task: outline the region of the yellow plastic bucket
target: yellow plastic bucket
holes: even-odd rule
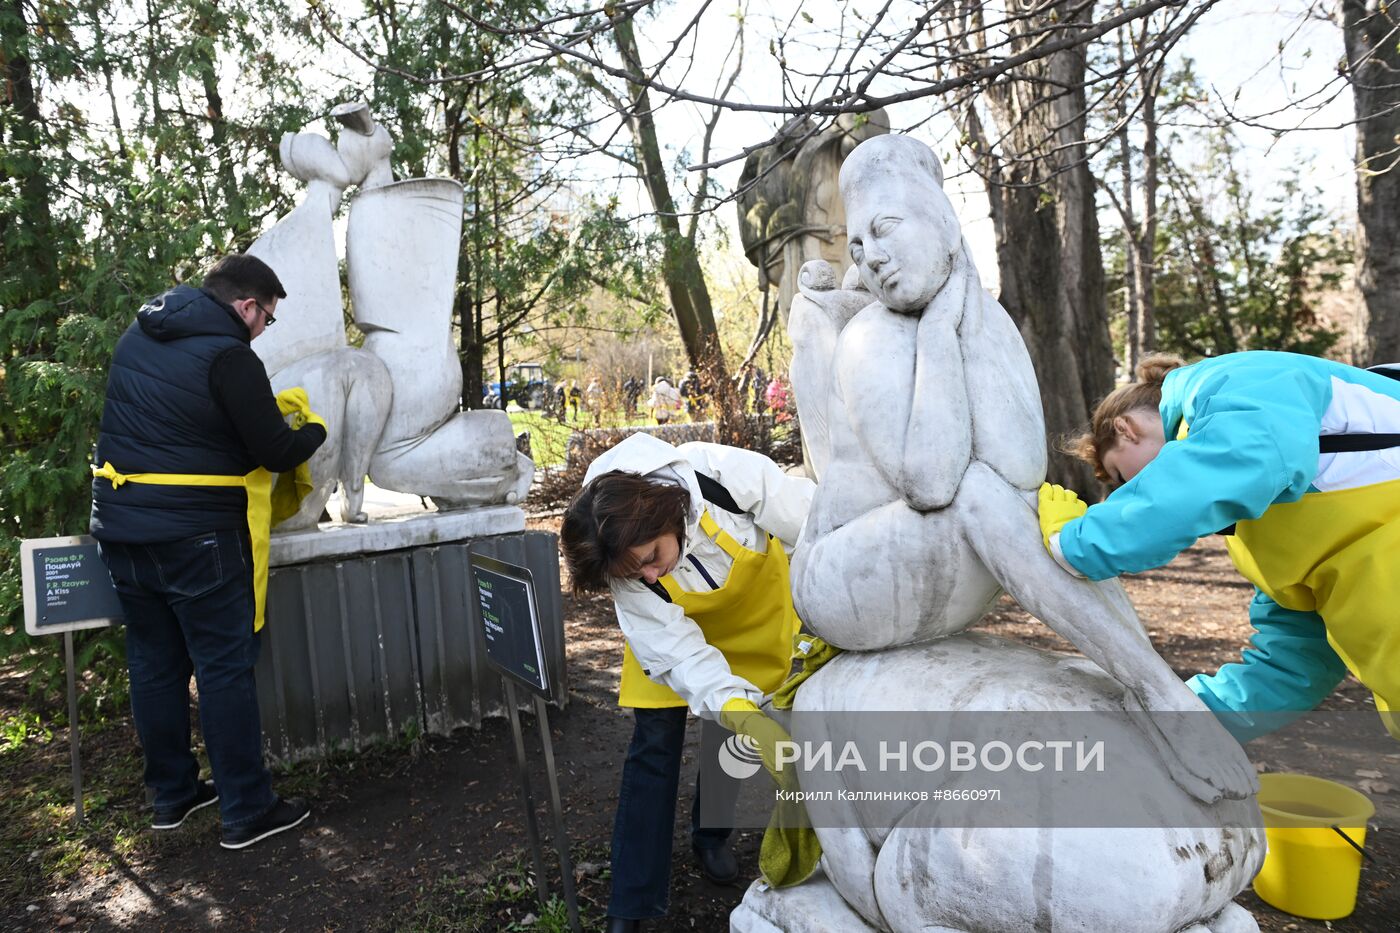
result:
[[[1269,773],[1261,775],[1258,800],[1264,819],[1268,850],[1263,866],[1253,881],[1254,890],[1263,901],[1291,914],[1309,919],[1328,920],[1346,917],[1354,910],[1363,857],[1359,848],[1364,847],[1367,821],[1375,814],[1374,804],[1362,793],[1336,782],[1301,774]]]

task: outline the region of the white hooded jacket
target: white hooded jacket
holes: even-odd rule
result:
[[[767,533],[778,538],[789,555],[796,546],[816,487],[809,479],[787,475],[771,460],[756,452],[715,444],[694,442],[675,447],[645,433],[631,435],[595,460],[585,475],[585,485],[603,473],[619,470],[643,475],[654,481],[681,484],[690,492],[690,511],[679,564],[670,576],[687,592],[709,591],[723,585],[733,565],[731,557],[699,529],[704,503],[695,473],[702,472],[722,485],[746,514],[735,514],[718,507],[709,510],[716,524],[748,550],[765,551]],[[686,616],[681,607],[660,598],[639,579],[611,581],[611,590],[620,627],[641,667],[653,680],[674,690],[697,715],[717,720],[724,703],[739,696],[761,703],[763,691],[732,672],[721,651],[707,643],[698,625]]]

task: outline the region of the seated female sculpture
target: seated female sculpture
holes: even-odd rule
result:
[[[826,398],[797,395],[800,413],[818,407],[825,430],[814,456],[824,465],[808,522],[793,558],[794,603],[810,630],[846,650],[811,677],[798,693],[793,712],[848,713],[872,709],[1198,711],[1200,716],[1138,716],[1125,741],[1166,771],[1158,791],[1198,814],[1195,829],[941,829],[915,806],[873,822],[853,812],[842,830],[818,827],[827,875],[846,901],[877,929],[934,931],[1055,928],[1229,931],[1256,929],[1246,912],[1230,904],[1262,859],[1254,770],[1241,750],[1155,652],[1121,585],[1077,580],[1061,570],[1043,548],[1034,503],[1046,469],[1043,415],[1032,362],[1011,319],[982,287],[930,149],[906,136],[880,136],[858,146],[841,169],[850,250],[871,301],[851,317],[852,290],[835,291],[834,275],[813,269],[800,302],[834,309],[804,316],[840,334],[798,335],[795,372],[831,374]],[[964,632],[1004,591],[1081,650],[1092,664]],[[1132,904],[1100,890],[1101,859],[1121,857],[1135,877],[1154,872]],[[794,718],[792,733],[797,741],[846,738],[819,734],[841,718]],[[763,916],[790,892],[751,893],[745,908]],[[961,894],[975,889],[1000,891],[1001,899]]]

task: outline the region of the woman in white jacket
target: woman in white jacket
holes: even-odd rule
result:
[[[687,708],[703,719],[702,753],[713,756],[725,734],[718,723],[747,732],[745,722],[763,718],[756,707],[788,675],[793,638],[800,625],[792,603],[787,560],[799,537],[815,489],[810,480],[787,475],[772,461],[758,453],[714,444],[691,443],[676,447],[645,434],[634,434],[594,461],[564,518],[560,541],[575,593],[610,588],[626,644],[619,696],[620,705],[634,709],[635,731],[624,766],[613,838],[609,933],[640,930],[640,921],[666,915],[672,836]],[[692,817],[692,843],[703,874],[722,883],[738,880],[738,867],[728,847],[730,828],[701,828],[698,782]]]

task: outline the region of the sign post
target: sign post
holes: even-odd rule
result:
[[[543,904],[549,901],[535,801],[531,788],[516,691],[517,684],[534,693],[534,705],[545,762],[555,845],[560,864],[562,886],[572,931],[582,930],[548,720],[546,701],[554,697],[555,687],[548,668],[531,573],[527,569],[475,553],[470,558],[472,579],[477,595],[477,608],[485,639],[487,664],[502,675],[507,712],[511,724],[527,834],[535,869],[537,892]]]
[[[87,535],[21,541],[21,575],[26,632],[32,636],[63,633],[64,641],[75,825],[82,824],[83,811],[77,678],[73,640],[73,631],[106,626],[122,622],[121,606],[95,540]]]

